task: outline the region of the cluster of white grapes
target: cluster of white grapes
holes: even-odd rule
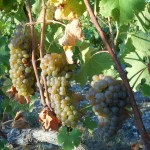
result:
[[[128,95],[122,81],[120,80],[116,80],[109,76],[98,75],[94,75],[93,77],[93,81],[91,83],[91,87],[86,96],[92,106],[92,108],[95,113],[98,117],[99,123],[99,127],[101,128],[102,132],[103,135],[107,138],[116,134],[119,129],[121,128],[123,123],[128,116],[128,112],[126,108],[129,103],[129,100]]]
[[[19,25],[16,30],[13,36],[9,45],[10,53],[10,60],[9,58],[10,66],[10,77],[12,80],[13,86],[17,88],[18,93],[26,98],[29,98],[31,94],[34,94],[34,89],[35,79],[33,69],[31,63],[31,57],[30,53],[32,49],[31,34],[29,28],[22,25]]]
[[[70,92],[69,93],[69,89],[70,83],[69,85],[69,80],[71,76],[71,72],[69,68],[69,66],[66,59],[65,54],[61,54],[54,53],[50,54],[45,55],[41,62],[40,66],[42,70],[41,75],[42,76],[46,76],[46,82],[47,84],[50,101],[50,102],[47,99],[46,100],[47,105],[51,104],[52,109],[53,108],[56,115],[59,120],[61,120],[63,126],[64,125],[65,125],[69,127],[76,127],[78,120],[78,114],[77,109],[73,106]]]

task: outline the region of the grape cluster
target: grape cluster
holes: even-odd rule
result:
[[[121,128],[123,123],[127,117],[128,116],[128,112],[126,108],[126,107],[129,103],[128,95],[124,86],[121,80],[116,80],[109,76],[98,75],[94,75],[93,77],[93,81],[91,83],[91,87],[86,96],[92,106],[92,108],[95,113],[98,116],[99,124],[100,129],[101,127],[102,133],[105,137],[109,137],[115,135],[120,128]]]
[[[32,45],[31,38],[31,34],[29,28],[22,26],[24,25],[19,25],[16,30],[12,39],[9,45],[10,53],[10,60],[9,58],[10,66],[10,77],[12,80],[13,86],[16,87],[17,90],[20,96],[21,95],[25,97],[25,98],[29,98],[32,93],[33,95],[34,91],[34,87],[35,79],[33,69],[31,65],[31,57],[30,53]]]
[[[62,125],[65,125],[69,127],[75,127],[77,123],[78,117],[78,113],[76,109],[73,105],[71,99],[71,94],[69,90],[69,80],[71,76],[71,72],[68,64],[66,60],[65,54],[61,54],[54,53],[50,54],[45,55],[41,62],[41,64],[40,66],[42,70],[41,74],[42,76],[45,75],[48,88],[49,98],[50,96],[50,102],[48,102],[47,98],[46,100],[47,106],[50,103],[52,108],[53,108],[56,115],[58,119],[62,121]]]

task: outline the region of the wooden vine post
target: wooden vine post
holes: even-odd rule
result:
[[[131,106],[132,106],[135,118],[135,122],[138,129],[140,133],[146,149],[149,150],[150,148],[150,140],[145,128],[143,124],[140,112],[136,103],[132,89],[129,83],[129,81],[127,77],[127,76],[122,68],[120,63],[116,55],[112,49],[101,27],[96,19],[96,17],[93,12],[90,5],[88,0],[84,0],[84,2],[89,13],[90,17],[92,21],[92,22],[96,28],[105,46],[114,62],[120,75],[120,76],[122,79],[124,83],[130,98]]]

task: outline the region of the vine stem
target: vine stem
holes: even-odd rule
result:
[[[42,4],[43,14],[43,20],[42,27],[41,36],[40,47],[39,51],[40,49],[40,60],[42,60],[43,56],[44,41],[45,29],[45,21],[46,9],[45,2],[46,1],[42,0]],[[46,78],[44,74],[43,77],[44,85],[46,96],[46,100],[47,98],[48,102],[50,102],[50,100],[48,92],[48,88],[46,82]],[[50,105],[51,104],[48,104],[49,109],[52,111],[52,109]]]
[[[101,27],[97,21],[95,16],[92,10],[88,0],[84,0],[84,2],[89,13],[91,19],[94,25],[98,31],[99,34],[105,46],[112,58],[122,79],[124,83],[126,88],[129,95],[130,100],[132,108],[133,108],[133,112],[135,117],[135,124],[138,129],[140,133],[146,149],[149,150],[150,148],[150,142],[149,137],[143,124],[140,112],[136,103],[132,89],[130,85],[129,86],[129,82],[127,76],[122,68],[120,63],[117,57],[113,51]]]
[[[115,50],[114,38],[113,31],[111,23],[111,21],[110,17],[108,17],[108,21],[109,29],[111,36],[111,43],[112,49],[114,52],[115,53],[116,53]]]
[[[117,31],[116,36],[114,40],[114,44],[116,47],[118,37],[119,35],[119,29],[117,21],[116,22],[116,29]]]
[[[2,125],[5,125],[14,121],[14,119],[10,120],[7,121],[2,123]]]
[[[63,23],[59,21],[55,20],[47,20],[46,19],[45,24],[56,23],[61,25],[65,27],[67,26]],[[27,23],[25,24],[28,25],[32,25],[30,24],[35,25],[41,23],[43,23],[43,21],[35,21],[37,22]]]
[[[36,61],[35,54],[35,47],[36,49],[35,42],[34,27],[34,25],[32,23],[32,18],[31,9],[30,0],[27,0],[28,6],[28,12],[29,20],[31,24],[30,26],[32,38],[32,63],[36,78],[38,87],[40,92],[41,100],[42,104],[45,106],[46,105],[43,92],[43,89],[40,83],[40,81],[37,69]]]

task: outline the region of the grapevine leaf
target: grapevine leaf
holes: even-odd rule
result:
[[[129,31],[130,27],[129,25],[123,25],[119,27],[119,38],[124,39],[128,38],[127,37],[127,32]]]
[[[79,146],[79,145],[81,142],[81,138],[82,134],[80,130],[78,129],[73,129],[71,133],[70,131],[70,136],[72,140],[75,147]]]
[[[68,134],[67,129],[66,127],[62,127],[59,131],[57,138],[59,144],[63,144],[66,137],[67,138],[68,138]]]
[[[123,58],[128,54],[131,52],[135,52],[135,50],[143,52],[141,54],[145,56],[145,55],[149,49],[150,41],[149,35],[142,32],[140,32],[138,33],[133,35],[129,38],[128,39],[127,43],[125,45],[123,52],[121,54],[121,58]]]
[[[61,31],[63,31],[62,27],[61,27],[58,25],[51,25],[51,27],[48,26],[47,29],[48,32],[46,32],[45,37],[46,41],[45,43],[46,49],[48,53],[53,52],[58,53],[63,52],[63,50],[60,46],[58,41],[62,36],[63,32]]]
[[[112,66],[110,69],[102,71],[104,72],[102,73],[106,76],[113,76],[111,77],[115,78],[120,74],[116,71],[118,70],[114,70],[116,69]]]
[[[81,1],[75,0],[71,0],[71,1],[69,0],[65,0],[67,1],[62,1],[62,4],[65,5],[61,8],[57,7],[57,9],[55,11],[55,19],[60,20],[71,20],[77,17],[78,16],[82,15],[83,13],[86,9],[85,10],[85,6],[83,2],[84,1],[79,0]],[[59,4],[60,6],[60,3]]]
[[[38,14],[40,13],[42,6],[42,0],[36,0],[34,4],[32,6],[32,12],[37,15]]]
[[[128,54],[125,58],[125,62],[130,64],[132,65],[131,67],[127,67],[126,69],[128,73],[128,77],[130,80],[130,85],[135,87],[133,89],[134,91],[138,90],[136,89],[137,87],[141,82],[141,80],[145,78],[146,79],[146,83],[149,83],[150,85],[150,77],[147,65],[143,62],[143,58],[140,57],[140,53],[141,55],[143,54],[139,52],[139,53],[135,52],[132,52]]]
[[[132,38],[132,43],[137,50],[139,51],[143,51],[143,53],[147,52],[148,49],[149,51],[150,47],[149,48],[150,44],[150,38],[149,34],[143,33],[144,32],[139,32],[139,33],[132,35],[131,40]]]
[[[91,58],[93,54],[99,51],[99,49],[95,48],[92,46],[91,47],[91,43],[86,41],[85,43],[85,41],[80,45],[79,49],[82,55],[82,59],[85,64],[85,61],[87,61]]]
[[[3,75],[7,70],[8,72],[9,64],[9,59],[5,59],[8,58],[9,58],[9,50],[7,44],[6,40],[7,42],[6,38],[2,38],[4,37],[0,38],[0,63],[1,61],[0,66],[0,76]]]
[[[18,8],[16,7],[17,5],[16,6],[17,2],[16,0],[1,0],[0,3],[0,9],[3,9],[7,11],[14,9]]]
[[[147,95],[147,90],[150,90],[149,87],[150,86],[146,86],[143,84],[150,85],[150,75],[148,65],[150,61],[150,49],[149,47],[150,43],[150,39],[148,35],[142,32],[139,32],[139,33],[132,35],[131,36],[128,40],[126,45],[122,56],[121,56],[127,66],[126,71],[127,69],[128,75],[129,80],[130,78],[130,84],[133,88],[134,92],[135,91],[139,90],[139,88],[142,90],[143,94]],[[144,88],[147,87],[148,89]],[[144,79],[144,84],[143,82]]]
[[[88,129],[93,130],[98,127],[98,126],[97,122],[92,120],[90,117],[86,117],[84,121],[83,120],[83,125],[88,128]]]
[[[8,66],[9,64],[9,63],[8,59],[5,58],[9,58],[9,50],[7,44],[9,44],[5,41],[7,41],[7,39],[3,37],[1,38],[0,39],[0,62],[4,63],[3,64]]]
[[[137,24],[139,27],[139,29],[145,32],[145,31],[149,31],[150,29],[150,4],[148,4],[145,8],[145,10],[136,15]]]
[[[111,65],[113,65],[113,62],[109,54],[107,53],[103,53],[99,52],[99,53],[94,54],[91,58],[86,61],[85,62],[81,67],[78,74],[77,74],[75,78],[77,82],[78,82],[83,85],[89,80],[91,80],[93,75],[98,74],[102,74],[103,71],[107,69],[110,69]]]
[[[57,138],[58,139],[58,143],[63,146],[61,147],[66,150],[72,150],[74,147],[75,145],[76,147],[80,144],[81,140],[81,136],[82,134],[80,130],[76,129],[74,129],[70,132],[68,132],[66,127],[62,127],[59,131]]]
[[[82,15],[85,10],[86,10],[85,7],[84,2],[81,0],[72,0],[71,3],[70,3],[74,10],[78,15],[78,16]]]
[[[133,39],[129,38],[128,39],[127,43],[126,43],[124,48],[123,51],[120,51],[120,55],[122,55],[120,57],[121,59],[125,57],[128,53],[133,52],[135,51],[135,47],[133,45],[132,40]]]
[[[141,88],[143,95],[150,97],[150,85],[145,84],[144,85],[143,84]]]
[[[133,19],[134,15],[135,14],[136,14],[141,11],[144,10],[145,4],[145,0],[125,0],[127,1],[121,0],[102,0],[100,3],[100,12],[103,16],[107,17],[111,16],[116,20],[120,22],[122,24],[127,23],[131,20]]]

